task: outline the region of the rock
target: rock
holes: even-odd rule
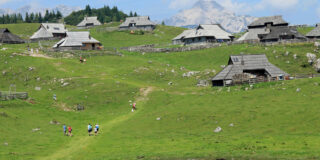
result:
[[[36,128],[32,129],[32,132],[35,132],[40,131],[40,128]]]
[[[169,82],[168,85],[173,85],[173,82]]]
[[[40,81],[42,79],[39,77],[35,80]]]
[[[157,121],[160,121],[161,119],[161,117],[156,118]]]
[[[293,57],[296,61],[297,58],[297,54],[294,54]]]
[[[316,55],[311,53],[307,53],[306,55],[308,59],[308,63],[311,65],[313,65],[313,63],[317,60],[317,56]]]
[[[318,60],[317,58],[315,65],[314,63],[314,67],[319,74],[320,72],[320,58]]]
[[[290,64],[290,61],[286,61],[287,64]]]
[[[319,48],[320,46],[320,42],[315,42],[314,45],[315,47]]]
[[[218,133],[222,131],[222,128],[221,127],[217,127],[214,131],[216,133]]]
[[[285,56],[287,56],[291,53],[289,51],[286,51]]]
[[[199,73],[201,72],[198,71],[192,71],[185,73],[181,76],[186,77],[190,77]]]
[[[145,55],[145,52],[140,53],[143,55]]]
[[[77,104],[76,109],[77,111],[81,111],[85,110],[85,107],[83,105]]]
[[[227,66],[225,65],[224,65],[219,66],[223,69]]]
[[[170,67],[170,64],[167,64],[168,67]]]
[[[4,145],[7,146],[8,146],[8,142],[4,142]]]
[[[8,49],[9,48],[3,48],[0,50],[4,51]]]
[[[5,76],[7,72],[6,71],[2,71],[2,75]]]
[[[228,126],[233,127],[234,127],[234,124],[232,123]]]
[[[50,124],[59,125],[61,123],[55,120],[51,120],[50,123]]]
[[[28,67],[28,68],[29,71],[33,71],[34,69],[34,67]]]
[[[277,51],[275,50],[273,50],[273,54],[277,53]]]
[[[40,91],[41,89],[41,87],[35,87],[35,88],[36,91]]]
[[[68,86],[70,84],[66,82],[62,84],[62,87]]]
[[[170,71],[173,73],[175,73],[175,70],[173,69]]]
[[[9,117],[7,113],[3,112],[0,112],[0,116],[3,117]]]
[[[154,62],[152,61],[148,61],[149,64],[152,64]]]
[[[315,86],[319,86],[319,83],[315,82],[314,84]],[[1,105],[0,107],[1,109]]]
[[[180,70],[185,70],[185,67],[180,67]]]
[[[207,80],[199,80],[197,84],[198,87],[207,87],[209,84]]]
[[[297,88],[296,91],[296,92],[300,92],[301,90],[301,88]]]

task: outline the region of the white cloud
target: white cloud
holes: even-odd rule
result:
[[[297,7],[298,3],[299,5],[299,0],[262,0],[254,7],[259,10],[260,9],[264,9],[268,8],[284,10],[289,9],[296,7]]]
[[[197,1],[194,0],[171,0],[169,4],[169,8],[172,9],[182,9],[188,7],[192,5]]]
[[[0,4],[4,4],[11,1],[13,0],[0,0]]]
[[[253,9],[250,4],[244,3],[240,3],[233,0],[215,0],[220,4],[226,9],[232,11],[236,13],[242,14],[251,12]]]

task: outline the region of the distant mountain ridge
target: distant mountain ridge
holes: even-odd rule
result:
[[[247,16],[239,16],[232,12],[226,9],[214,0],[198,0],[193,6],[192,8],[180,11],[180,12],[169,19],[165,20],[166,25],[179,26],[192,26],[202,24],[219,24],[228,31],[233,33],[237,33],[246,30],[248,25],[256,19],[255,17]]]
[[[35,13],[39,13],[39,12],[43,15],[44,15],[46,10],[52,11],[59,11],[61,12],[63,16],[67,16],[73,12],[74,11],[82,10],[81,9],[81,7],[72,7],[64,5],[59,5],[52,8],[40,8],[32,7],[31,5],[28,5],[21,7],[16,10],[8,9],[5,8],[3,9],[0,8],[0,15],[6,14],[10,14],[19,13],[25,16],[26,12],[31,13],[31,12]]]

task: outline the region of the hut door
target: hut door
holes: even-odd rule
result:
[[[92,50],[95,50],[95,44],[92,44]]]

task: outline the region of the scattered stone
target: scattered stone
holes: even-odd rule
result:
[[[152,61],[148,61],[149,64],[152,64],[154,62]]]
[[[286,61],[287,64],[290,64],[290,61]]]
[[[7,113],[3,112],[0,112],[0,116],[3,117],[9,117]]]
[[[286,51],[285,56],[287,56],[291,53],[289,51]]]
[[[318,59],[317,60],[315,64],[314,67],[319,74],[320,72],[320,58]]]
[[[265,49],[266,50],[268,50],[267,46]]]
[[[192,71],[185,73],[181,76],[186,77],[190,77],[199,73],[201,72],[198,71]]]
[[[51,120],[50,123],[50,124],[59,125],[61,123],[55,120]]]
[[[42,79],[39,77],[35,80],[40,81]]]
[[[142,55],[145,55],[145,52],[142,52]]]
[[[32,132],[35,132],[40,131],[40,128],[36,128],[32,129]]]
[[[296,92],[300,92],[301,90],[301,88],[297,88]]]
[[[207,80],[199,80],[197,84],[198,87],[207,87],[209,84]]]
[[[160,121],[161,119],[161,117],[156,118],[157,121]]]
[[[314,84],[315,86],[319,86],[319,83],[315,82]],[[1,109],[1,105],[0,107]]]
[[[222,131],[222,128],[221,127],[217,127],[214,131],[216,133],[218,133]]]
[[[319,48],[320,46],[320,42],[315,42],[314,45],[315,47]]]
[[[278,57],[280,56],[275,56],[276,59],[280,58]]]
[[[33,71],[34,69],[34,67],[29,67],[28,69],[29,71]]]
[[[313,63],[317,60],[317,56],[316,55],[311,53],[307,53],[306,55],[308,59],[308,63],[311,65],[313,65]]]
[[[185,67],[180,67],[180,70],[185,70]]]
[[[277,53],[277,51],[275,50],[273,50],[273,54]]]
[[[167,64],[168,67],[170,67],[170,64]]]
[[[83,105],[79,104],[77,104],[76,109],[77,111],[81,111],[85,110],[85,107]]]
[[[233,127],[234,127],[234,124],[232,123],[228,126]]]
[[[245,91],[248,91],[250,89],[247,87],[246,86]]]
[[[219,66],[223,69],[227,66],[225,65],[224,65]]]
[[[8,146],[8,142],[4,142],[4,145],[7,146]]]
[[[173,73],[175,73],[175,70],[173,69],[170,71]]]
[[[173,85],[173,82],[169,82],[168,85]]]
[[[297,58],[297,54],[294,54],[293,57],[296,61]]]
[[[68,86],[70,84],[66,82],[62,84],[62,87]]]
[[[3,48],[0,50],[4,51],[8,49],[9,48]]]
[[[35,87],[35,88],[36,91],[40,91],[41,89],[41,87]]]
[[[2,75],[5,76],[7,72],[6,71],[2,71]]]

